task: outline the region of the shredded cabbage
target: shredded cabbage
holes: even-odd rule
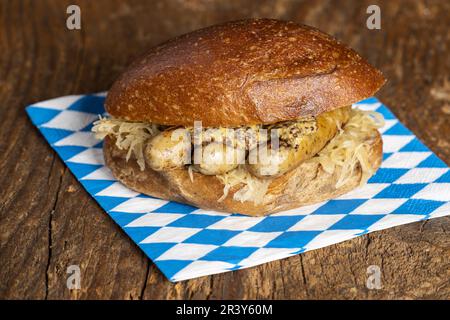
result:
[[[100,116],[98,121],[94,122],[92,130],[95,134],[96,138],[103,139],[108,135],[113,136],[116,140],[115,144],[119,150],[128,150],[126,157],[127,162],[133,153],[139,166],[142,171],[145,169],[144,148],[146,140],[159,133],[160,131],[157,125],[150,123],[125,121],[113,118],[103,118]]]
[[[223,193],[222,197],[218,199],[219,202],[223,201],[228,195],[230,189],[235,186],[241,184],[245,185],[237,191],[233,196],[234,200],[242,202],[249,201],[253,201],[256,205],[262,202],[265,195],[266,194],[271,181],[270,179],[260,179],[251,175],[242,164],[239,167],[226,173],[221,175],[217,175],[224,185]]]
[[[374,170],[370,164],[368,157],[368,149],[370,146],[367,140],[367,135],[384,126],[384,119],[381,114],[373,111],[364,111],[354,108],[351,112],[350,119],[334,138],[314,157],[309,161],[314,161],[319,163],[325,172],[332,174],[338,166],[341,170],[340,175],[335,186],[337,189],[347,183],[352,176],[355,169],[358,165],[361,167],[362,175],[360,183],[363,184],[373,175]]]

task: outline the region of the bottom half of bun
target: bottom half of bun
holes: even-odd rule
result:
[[[142,171],[134,159],[126,160],[126,151],[117,148],[112,138],[106,137],[104,145],[104,153],[106,165],[110,168],[114,176],[126,186],[138,192],[163,199],[189,204],[206,210],[210,210],[244,214],[254,216],[261,216],[316,203],[337,197],[359,186],[362,178],[362,171],[360,166],[356,166],[351,175],[342,186],[335,187],[341,173],[338,167],[331,174],[324,171],[318,162],[306,161],[294,170],[272,180],[262,202],[257,204],[251,201],[240,202],[233,199],[233,194],[239,190],[239,186],[233,187],[223,201],[217,201],[222,197],[224,185],[216,176],[208,176],[193,171],[193,180],[191,180],[187,169],[175,169],[164,171],[155,171],[147,167]],[[382,158],[382,141],[379,132],[367,135],[369,165],[375,170],[380,166]]]

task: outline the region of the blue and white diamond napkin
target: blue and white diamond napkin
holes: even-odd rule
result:
[[[104,164],[101,141],[97,140],[91,132],[92,123],[105,111],[103,106],[105,93],[91,95],[68,96],[37,103],[27,107],[26,111],[33,122],[83,186],[108,214],[160,269],[170,281],[177,281],[244,268],[283,258],[343,241],[374,231],[412,222],[443,216],[450,214],[450,172],[448,166],[415,137],[387,108],[375,98],[370,98],[357,104],[362,110],[376,110],[384,115],[387,124],[381,129],[384,143],[382,166],[366,185],[336,199],[271,215],[267,217],[252,217],[208,211],[187,205],[154,198],[130,190],[116,180]]]

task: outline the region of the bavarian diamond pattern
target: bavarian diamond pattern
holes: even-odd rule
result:
[[[380,130],[383,135],[383,163],[378,171],[367,184],[336,199],[263,217],[253,217],[203,210],[191,206],[150,197],[130,190],[116,180],[104,163],[101,141],[97,140],[91,132],[92,122],[105,113],[103,105],[105,93],[89,95],[68,96],[33,104],[26,109],[32,121],[88,192],[172,282],[249,267],[340,242],[370,232],[416,221],[450,215],[450,172],[448,166],[434,154],[397,120],[390,110],[375,98],[370,98],[357,104],[362,110],[376,110],[384,115],[387,124]]]

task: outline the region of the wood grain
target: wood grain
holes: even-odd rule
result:
[[[17,1],[0,2],[0,166],[0,298],[5,299],[220,299],[224,298],[311,299],[343,298],[374,299],[397,298],[450,299],[450,217],[440,218],[381,231],[328,247],[249,269],[196,279],[175,284],[168,282],[157,269],[86,193],[27,119],[23,108],[30,103],[67,94],[105,91],[131,60],[147,48],[173,36],[214,23],[246,17],[270,17],[293,20],[312,25],[334,35],[354,48],[384,72],[389,81],[378,95],[410,129],[446,162],[450,164],[450,64],[449,53],[450,4],[447,0],[393,1],[292,1],[288,0],[270,1],[122,1],[116,0],[76,1]],[[82,30],[68,31],[65,26],[66,7],[75,2],[82,10]],[[367,5],[374,3],[382,8],[382,30],[368,30],[365,26]],[[365,287],[367,266],[377,264],[382,270],[382,290],[369,290]],[[68,290],[66,286],[66,267],[73,264],[81,265],[81,290]]]

